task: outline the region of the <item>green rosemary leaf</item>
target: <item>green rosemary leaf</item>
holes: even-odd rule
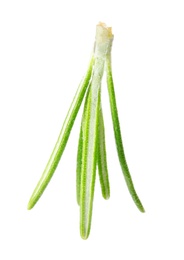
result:
[[[101,186],[102,194],[105,199],[108,199],[110,196],[110,191],[107,164],[106,157],[105,136],[104,122],[103,117],[101,103],[101,91],[99,91],[99,101],[100,103],[98,113],[98,125],[97,146],[97,161],[99,177]],[[82,159],[82,155],[83,135],[83,128],[85,120],[85,112],[87,108],[88,97],[90,88],[90,86],[86,95],[83,114],[82,119],[80,131],[78,146],[77,161],[77,176],[76,180],[77,200],[78,204],[80,204],[80,199],[81,179]]]
[[[76,196],[78,205],[80,205],[80,197],[81,181],[81,175],[82,163],[82,159],[83,143],[83,132],[82,128],[83,120],[84,113],[83,113],[81,125],[79,137],[78,143],[77,160],[76,177]]]
[[[50,180],[51,179],[58,164],[67,142],[73,125],[76,117],[84,96],[86,90],[89,84],[91,78],[93,67],[94,61],[94,57],[92,57],[89,65],[88,69],[84,78],[80,84],[77,91],[75,95],[72,103],[70,107],[62,128],[52,153],[43,173],[29,201],[27,208],[30,209],[35,205],[44,191]]]
[[[88,97],[89,97],[90,86],[89,85],[88,90],[85,99],[84,107],[82,117],[80,131],[78,144],[77,159],[76,179],[76,192],[77,202],[80,206],[80,198],[81,182],[81,178],[82,164],[83,146],[83,133],[84,129],[85,115],[87,108]]]
[[[89,235],[90,231],[91,223],[92,211],[94,192],[95,181],[96,175],[96,151],[97,133],[98,119],[97,115],[98,111],[98,98],[94,105],[94,99],[91,91],[90,91],[88,99],[85,117],[83,137],[83,155],[82,159],[83,163],[82,166],[81,183],[80,206],[80,230],[82,239],[87,239]]]
[[[129,170],[126,160],[122,141],[120,126],[117,108],[116,101],[114,86],[112,75],[111,62],[111,58],[110,53],[107,55],[106,62],[107,82],[109,95],[111,111],[112,118],[114,131],[115,138],[118,155],[120,163],[124,176],[127,186],[132,197],[136,205],[141,212],[145,212],[145,211],[141,202],[135,190],[131,176]]]
[[[103,117],[103,113],[101,103],[101,91],[99,91],[99,96],[100,102],[98,114],[98,128],[97,145],[97,149],[98,153],[97,154],[97,158],[98,170],[101,187],[102,195],[105,198],[103,199],[108,199],[110,196],[110,188],[109,181],[107,164],[106,155],[105,135],[104,122]]]

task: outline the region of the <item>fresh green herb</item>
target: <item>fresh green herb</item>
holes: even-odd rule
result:
[[[97,158],[98,170],[101,187],[102,193],[102,197],[103,195],[104,199],[108,199],[110,196],[110,188],[109,181],[107,164],[106,157],[106,153],[105,136],[105,132],[103,115],[101,101],[101,93],[99,93],[100,104],[98,114],[98,125],[97,144]]]
[[[82,239],[87,239],[90,232],[92,213],[96,174],[96,169],[98,165],[98,171],[102,192],[102,196],[107,200],[110,196],[110,189],[107,164],[106,156],[105,135],[105,130],[104,123],[101,100],[101,83],[104,71],[106,69],[107,78],[107,82],[114,132],[117,150],[120,163],[128,189],[136,205],[141,212],[145,212],[140,200],[135,190],[125,157],[121,134],[113,81],[111,65],[111,50],[113,39],[111,29],[102,23],[98,23],[96,31],[96,38],[94,51],[87,71],[85,76],[78,88],[65,120],[54,149],[43,173],[32,195],[28,204],[28,209],[32,209],[41,196],[53,175],[67,143],[71,130],[80,107],[83,99],[85,95],[85,101],[83,113],[78,144],[76,178],[76,193],[77,201],[80,207],[80,231]]]

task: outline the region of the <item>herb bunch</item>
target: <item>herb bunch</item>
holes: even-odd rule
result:
[[[133,183],[126,160],[122,140],[119,120],[113,81],[111,63],[111,50],[113,39],[113,35],[110,27],[108,27],[103,23],[99,23],[96,28],[96,38],[94,50],[86,74],[81,82],[75,95],[64,122],[60,133],[52,153],[43,173],[28,203],[28,209],[32,209],[41,196],[47,186],[55,171],[67,143],[71,130],[84,97],[85,99],[78,144],[76,175],[76,191],[77,201],[80,207],[80,234],[83,239],[87,239],[90,232],[92,213],[94,192],[97,166],[102,192],[102,196],[107,200],[110,196],[110,189],[106,156],[105,131],[101,101],[101,82],[104,71],[106,71],[107,83],[114,133],[119,160],[126,183],[133,200],[140,211],[144,212],[143,206],[135,190]]]

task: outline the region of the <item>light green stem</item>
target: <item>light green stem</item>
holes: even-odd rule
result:
[[[99,99],[99,92],[101,85],[101,80],[103,75],[104,69],[105,58],[109,50],[112,41],[112,37],[111,30],[100,23],[97,27],[96,36],[95,56],[95,60],[89,97],[87,108],[85,116],[84,130],[83,143],[82,171],[81,178],[81,184],[80,207],[80,231],[82,239],[87,239],[90,233],[91,221],[93,202],[95,179],[96,174],[97,144],[98,121]]]
[[[58,138],[52,153],[43,173],[29,201],[27,208],[30,209],[35,205],[44,191],[50,180],[51,179],[58,164],[67,142],[73,125],[79,109],[85,93],[90,81],[93,68],[94,61],[94,57],[92,57],[89,65],[88,69],[84,78],[79,86],[69,110]]]
[[[126,160],[122,141],[120,126],[117,108],[115,95],[114,86],[112,75],[111,60],[110,51],[108,56],[107,54],[106,62],[107,82],[109,95],[111,111],[112,118],[114,131],[115,138],[118,155],[120,163],[124,176],[126,183],[133,200],[138,208],[141,212],[145,212],[145,211],[141,202],[135,190],[131,176],[129,170]]]

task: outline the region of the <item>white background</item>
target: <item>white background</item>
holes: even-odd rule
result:
[[[184,177],[184,14],[183,0],[156,0],[152,1],[144,0],[108,1],[100,0],[86,1],[82,0],[54,1],[16,1],[0,0],[0,248],[0,260],[20,259],[50,259],[54,260],[65,259],[113,259],[140,260],[184,259]],[[37,205],[30,212],[26,209],[29,198],[43,170],[52,150],[77,87],[87,67],[94,41],[96,24],[101,21],[113,27],[114,39],[112,54],[112,61],[114,80],[125,151],[136,189],[147,211],[143,215],[137,210],[127,190],[117,157],[114,140],[105,79],[102,87],[104,115],[105,119],[108,163],[111,188],[111,198],[107,201],[102,199],[98,177],[96,184],[91,234],[88,240],[81,240],[79,232],[79,209],[76,203],[75,192],[75,173],[77,145],[81,114],[81,110],[76,120],[68,143],[54,176]]]

